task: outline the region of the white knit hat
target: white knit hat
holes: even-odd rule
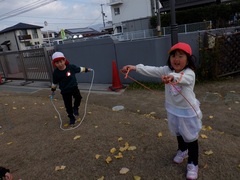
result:
[[[65,57],[63,53],[59,52],[56,52],[52,55],[52,59],[53,63],[62,59],[65,59]]]

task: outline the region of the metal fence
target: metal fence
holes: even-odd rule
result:
[[[0,53],[0,71],[1,77],[5,79],[5,81],[10,80],[23,80],[25,81],[22,85],[29,82],[36,81],[47,81],[51,82],[52,80],[52,73],[53,71],[51,63],[51,56],[54,50],[53,46],[52,48],[43,48],[28,50],[21,51],[5,52]]]
[[[143,30],[130,32],[126,32],[116,35],[111,36],[114,38],[115,38],[120,41],[136,40],[140,39],[151,38],[158,36],[157,31],[156,29],[149,29],[147,30]],[[187,33],[197,31],[208,30],[212,28],[212,21],[205,21],[203,22],[199,22],[195,23],[178,25],[178,33]],[[166,36],[171,34],[171,27],[169,26],[167,27],[162,27],[161,30],[161,34],[162,36]]]

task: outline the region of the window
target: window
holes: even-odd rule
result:
[[[117,33],[122,33],[122,27],[121,26],[118,26],[116,27]]]
[[[37,29],[33,29],[31,30],[32,32],[33,39],[37,39],[38,38]]]
[[[19,31],[20,35],[28,35],[27,30],[21,30]]]
[[[120,13],[120,8],[118,7],[119,8],[114,8],[114,13],[115,15],[119,15]]]

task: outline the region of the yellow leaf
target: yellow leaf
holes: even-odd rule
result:
[[[65,126],[63,127],[68,127],[70,125],[67,123],[63,125]]]
[[[206,163],[203,168],[206,169],[208,166]]]
[[[10,145],[14,142],[8,142],[7,145]]]
[[[12,108],[15,110],[18,108],[14,107]]]
[[[95,126],[95,128],[98,128],[98,126]]]
[[[163,136],[161,131],[160,133],[159,131],[158,136],[158,137],[162,137]]]
[[[118,138],[118,142],[122,141],[123,139],[124,138],[120,137]]]
[[[89,115],[93,113],[92,112],[88,112]]]
[[[82,136],[78,135],[73,138],[74,140],[79,139],[80,139],[80,137]]]
[[[228,109],[231,110],[232,110],[230,106]]]
[[[112,153],[112,155],[115,151],[116,153],[116,148],[112,148],[111,150],[110,148],[110,153]]]
[[[138,149],[135,147],[137,146],[131,146],[127,149],[131,151]]]
[[[57,171],[61,170],[60,166],[56,166],[55,169],[55,171]]]
[[[98,155],[97,153],[95,156],[96,159],[99,159],[100,157],[99,153]]]
[[[5,105],[6,106],[8,106],[7,102]]]
[[[121,167],[120,174],[127,174],[129,171],[129,169],[124,167],[122,169]]]
[[[201,138],[205,139],[209,138],[204,134],[199,135],[201,136]]]
[[[239,104],[239,101],[235,101],[236,104]]]
[[[118,155],[114,156],[117,160],[118,159],[123,158],[123,156],[121,152],[119,152]]]
[[[141,177],[139,176],[134,176],[134,180],[141,180]]]
[[[213,119],[213,116],[211,115],[208,117],[211,119]]]
[[[61,165],[60,169],[63,170],[67,167],[63,165]]]
[[[61,106],[60,109],[64,109],[65,108]]]
[[[106,159],[106,162],[109,163],[113,160],[112,159],[109,155]]]
[[[240,168],[240,164],[239,163],[238,168]]]
[[[23,111],[25,108],[26,107],[22,107]]]
[[[3,135],[5,133],[3,132],[1,133],[0,134],[1,135]]]
[[[55,119],[58,118],[56,115],[54,117]]]
[[[207,151],[206,150],[204,154],[208,155],[212,155],[213,153],[213,151],[211,150]]]
[[[99,180],[104,180],[104,176],[101,176],[103,177],[96,179]]]
[[[141,110],[137,110],[138,114],[140,111]]]
[[[207,130],[210,130],[208,131],[212,130],[212,127],[211,126],[207,126]]]

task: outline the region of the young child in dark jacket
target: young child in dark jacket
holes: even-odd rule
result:
[[[80,92],[75,74],[78,73],[88,72],[92,70],[89,68],[77,66],[73,64],[69,64],[69,61],[67,60],[62,52],[55,52],[52,56],[52,63],[55,68],[53,74],[53,80],[51,88],[51,91],[55,91],[57,87],[58,84],[61,91],[61,93],[68,116],[70,120],[68,124],[73,125],[75,124],[76,116],[79,116],[79,112],[78,112],[82,97]]]

